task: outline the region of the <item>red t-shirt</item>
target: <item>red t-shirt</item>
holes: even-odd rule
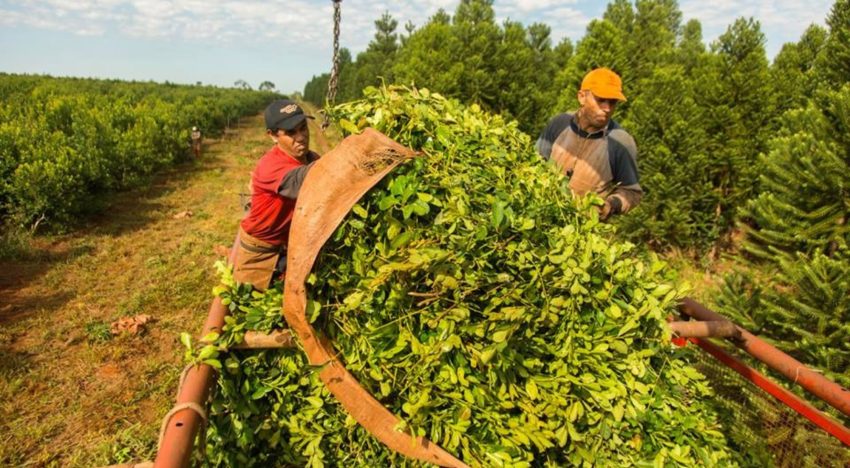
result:
[[[288,241],[290,226],[296,201],[280,195],[278,190],[284,177],[292,170],[305,164],[290,156],[275,145],[259,161],[252,174],[252,194],[250,211],[241,222],[242,229],[251,236],[274,245],[285,245]]]

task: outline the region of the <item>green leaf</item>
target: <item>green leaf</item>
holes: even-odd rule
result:
[[[312,300],[308,300],[306,306],[306,310],[305,312],[308,318],[311,323],[315,322],[321,312],[322,306],[318,301]]]
[[[630,317],[619,331],[617,337],[622,336],[629,331],[634,330],[638,325],[638,320],[634,317]]]
[[[548,257],[549,262],[553,264],[560,264],[564,262],[567,258],[567,256],[563,254],[549,254]]]
[[[610,347],[621,354],[627,354],[628,352],[628,348],[626,344],[622,341],[620,340],[615,340],[610,343]]]
[[[673,289],[672,285],[668,284],[663,284],[658,286],[652,291],[651,295],[657,298],[660,298],[664,296]]]
[[[368,213],[363,207],[358,204],[356,204],[352,207],[352,211],[357,215],[363,218],[367,218],[368,214]]]
[[[539,395],[537,386],[533,380],[530,379],[526,381],[525,387],[526,391],[531,398],[533,399],[537,399]]]
[[[383,196],[378,202],[378,207],[380,211],[385,211],[396,204],[398,200],[394,196],[390,195]]]
[[[181,332],[180,337],[180,341],[186,349],[191,350],[192,348],[191,341],[191,337],[189,333],[185,332]]]
[[[340,119],[337,124],[346,132],[350,134],[358,134],[360,131],[358,127],[353,123],[348,120],[344,119]]]
[[[497,231],[502,224],[505,218],[504,205],[502,201],[498,201],[493,204],[492,208],[491,217],[491,224]]]
[[[411,206],[413,213],[418,214],[416,215],[422,216],[427,215],[430,211],[429,204],[420,200],[413,202]]]
[[[219,333],[215,332],[211,332],[206,335],[200,340],[201,342],[212,343],[216,341],[219,337]]]
[[[204,360],[218,356],[218,348],[213,345],[206,345],[199,351],[198,359]]]
[[[225,361],[225,366],[228,370],[236,372],[240,367],[240,364],[238,360],[231,357],[228,357]]]
[[[491,360],[495,353],[495,349],[491,348],[489,348],[481,352],[481,359],[482,363],[487,364]]]
[[[265,396],[271,389],[271,388],[263,386],[262,386],[258,388],[252,393],[250,398],[253,400],[257,400]]]
[[[612,411],[613,417],[614,415],[614,420],[618,422],[622,420],[624,412],[624,405],[620,404],[613,407]]]
[[[206,359],[202,361],[202,362],[218,370],[221,370],[222,366],[219,360],[215,359]]]
[[[414,234],[412,231],[406,231],[401,234],[395,237],[392,241],[390,245],[392,250],[396,250],[407,245],[413,238]]]

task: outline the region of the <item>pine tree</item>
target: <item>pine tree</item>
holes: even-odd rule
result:
[[[762,298],[763,314],[773,319],[769,335],[782,342],[781,346],[789,350],[803,362],[824,370],[831,377],[846,387],[850,387],[850,330],[847,326],[850,320],[850,252],[845,247],[831,256],[825,255],[819,250],[809,255],[798,253],[793,257],[780,256],[779,271],[775,281],[783,288],[773,288]]]
[[[793,110],[786,114],[782,131],[771,141],[771,151],[763,158],[762,193],[747,204],[741,213],[745,222],[742,226],[747,236],[742,248],[757,258],[768,260],[779,254],[790,254],[796,252],[811,253],[818,249],[828,254],[847,244],[847,236],[850,231],[847,220],[850,209],[850,148],[833,137],[836,133],[850,131],[850,85],[841,92],[834,93],[828,114],[811,103],[805,109]],[[845,120],[832,121],[828,115],[844,116]]]
[[[841,87],[850,80],[850,0],[836,0],[826,21],[830,32],[822,53],[818,60],[818,68],[823,79],[834,88]]]
[[[542,24],[534,25],[534,29],[528,31],[518,22],[506,21],[501,32],[502,37],[498,44],[496,58],[499,62],[494,65],[494,79],[498,86],[494,98],[489,104],[494,109],[500,109],[518,120],[525,131],[536,130],[545,123],[545,114],[542,120],[539,111],[541,90],[540,75],[554,72],[551,61],[543,59],[551,50],[548,27]]]
[[[765,272],[759,273],[740,272],[728,275],[717,298],[718,309],[744,327],[805,364],[821,371],[828,377],[846,388],[850,388],[850,331],[846,325],[850,320],[850,250],[845,248],[829,256],[817,250],[809,254],[798,252],[792,255],[780,254],[773,258]]]
[[[630,0],[615,0],[608,4],[602,18],[610,22],[618,29],[626,33],[631,33],[635,20],[635,13],[634,8]]]
[[[362,89],[368,86],[379,85],[382,79],[388,83],[393,82],[392,69],[399,46],[398,35],[395,31],[399,23],[386,11],[379,19],[374,22],[376,29],[375,35],[365,51],[357,55],[356,66],[353,72],[347,78],[346,88],[350,96],[355,99],[361,97]]]
[[[521,129],[530,134],[536,134],[546,123],[549,117],[546,112],[558,92],[551,86],[551,78],[559,68],[558,57],[551,46],[551,30],[546,24],[536,23],[526,28],[518,22],[506,21],[503,25],[496,55],[490,59],[494,70],[494,79],[497,84],[496,97],[492,102],[484,102],[487,106],[504,112],[518,120]]]
[[[530,133],[537,133],[548,117],[546,110],[550,107],[555,95],[550,79],[572,54],[571,43],[564,40],[554,51],[551,46],[551,29],[543,23],[533,24],[527,28],[518,22],[505,21],[501,27],[496,24],[491,0],[463,0],[458,6],[454,16],[450,19],[441,11],[422,28],[411,33],[400,50],[393,71],[399,83],[424,87],[467,103],[474,103],[494,112],[502,112],[518,121],[521,128]]]
[[[565,36],[553,50],[553,57],[552,59],[556,65],[555,68],[558,71],[564,69],[572,57],[574,52],[574,47],[571,40]]]
[[[685,66],[685,71],[691,77],[693,70],[697,68],[706,51],[702,36],[702,26],[698,20],[693,19],[688,21],[682,29],[677,48],[675,61]]]
[[[788,110],[801,107],[811,98],[817,85],[815,62],[826,41],[827,31],[818,25],[810,25],[804,33],[798,43],[788,43],[783,46],[770,68],[771,81],[774,88],[774,111],[775,115],[781,115]]]
[[[812,82],[819,84],[812,97],[803,107],[785,112],[780,132],[770,141],[770,151],[763,159],[762,192],[742,209],[741,224],[745,233],[742,247],[758,273],[749,278],[729,278],[718,301],[724,312],[761,328],[761,334],[808,365],[824,370],[826,374],[845,386],[850,386],[850,334],[846,325],[850,319],[850,247],[850,135],[850,83],[838,73],[848,62],[840,63],[841,53],[848,45],[841,40],[850,36],[850,24],[847,20],[849,2],[837,1],[827,22],[830,26],[829,36],[814,62]],[[802,64],[807,75],[806,60],[789,60],[795,66]],[[815,35],[810,28],[806,35]]]
[[[320,75],[314,75],[305,85],[303,96],[304,100],[319,105],[323,105],[325,101],[330,74],[328,72]]]
[[[712,53],[693,72],[696,90],[694,95],[704,112],[705,119],[702,125],[711,141],[707,149],[711,157],[709,163],[703,170],[710,178],[714,200],[713,215],[717,232],[727,238],[733,225],[738,208],[757,192],[758,175],[760,171],[759,155],[765,151],[767,139],[771,132],[771,109],[766,104],[771,93],[768,64],[764,47],[765,39],[758,22],[741,18],[735,21],[711,46]]]
[[[757,332],[808,365],[824,370],[828,376],[845,386],[850,386],[850,338],[846,324],[850,318],[850,231],[847,222],[850,212],[850,146],[838,136],[850,130],[850,83],[840,91],[830,93],[830,107],[819,110],[814,99],[804,108],[786,112],[782,131],[771,142],[771,151],[764,157],[763,192],[742,210],[742,227],[745,233],[742,250],[751,255],[750,263],[761,273],[740,284],[740,278],[729,278],[719,301],[721,311],[756,327]]]
[[[630,61],[624,72],[632,83],[638,83],[644,78],[652,74],[655,68],[669,62],[672,51],[680,32],[682,14],[675,0],[638,0],[635,5],[634,23],[627,37],[627,54]]]
[[[627,119],[623,120],[622,125],[631,131],[639,145],[639,161],[642,186],[646,193],[640,205],[627,215],[615,218],[622,235],[657,249],[663,249],[673,246],[688,248],[705,249],[718,234],[713,214],[713,206],[716,201],[710,174],[705,169],[713,163],[708,149],[710,140],[702,126],[704,115],[695,98],[693,85],[683,65],[668,65],[655,69],[652,75],[642,80],[641,91],[632,101]]]
[[[451,18],[442,8],[422,27],[410,33],[403,48],[399,50],[396,61],[393,65],[392,70],[397,83],[427,88],[451,97],[464,98],[461,94],[460,82],[463,75],[464,66],[462,62],[456,60],[454,51],[461,50],[462,46],[452,32]]]
[[[459,90],[463,101],[470,103],[476,103],[492,109],[491,103],[495,102],[499,84],[495,76],[501,63],[496,62],[501,31],[495,22],[495,15],[492,5],[494,0],[461,0],[454,15],[452,33],[457,43],[463,47],[451,50],[454,61],[462,64],[463,68]]]

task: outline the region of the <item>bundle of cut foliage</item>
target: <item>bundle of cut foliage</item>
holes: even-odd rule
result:
[[[631,244],[612,241],[611,228],[599,223],[594,210],[599,198],[573,200],[563,178],[534,155],[530,139],[512,123],[424,90],[369,88],[364,99],[335,109],[342,128],[351,134],[371,125],[401,143],[423,152],[422,156],[397,168],[361,199],[324,248],[308,284],[310,321],[331,338],[343,362],[364,386],[403,421],[400,428],[425,436],[473,466],[533,466],[671,464],[715,466],[734,463],[713,414],[705,402],[709,391],[702,376],[673,353],[664,323],[680,293],[666,282],[664,264],[653,257],[642,258]],[[207,457],[215,465],[403,466],[419,464],[389,451],[361,428],[329,394],[300,350],[217,352],[241,340],[245,331],[281,328],[279,285],[263,295],[235,282],[223,266],[223,285],[215,289],[231,309],[223,335],[200,356],[222,369],[212,410]]]

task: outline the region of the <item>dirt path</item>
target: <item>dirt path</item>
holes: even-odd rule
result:
[[[199,333],[208,308],[215,279],[213,264],[223,253],[215,246],[231,244],[241,215],[240,192],[244,192],[255,162],[271,145],[264,133],[261,116],[246,119],[219,140],[208,140],[202,160],[173,168],[155,178],[147,188],[117,195],[111,208],[81,231],[66,236],[36,239],[34,258],[12,262],[0,262],[0,466],[97,466],[120,462],[148,460],[153,458],[160,420],[172,404],[183,357],[178,338],[180,331]],[[108,327],[119,318],[142,314],[153,317],[143,333],[112,336]],[[331,145],[318,129],[319,119],[311,124],[313,149],[324,153]]]

